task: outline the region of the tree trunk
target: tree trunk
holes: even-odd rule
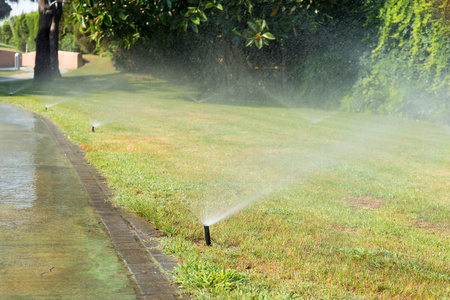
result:
[[[51,74],[53,79],[62,77],[59,69],[58,51],[59,31],[59,25],[62,15],[62,3],[56,3],[52,8],[54,12],[50,29],[50,62]]]
[[[49,5],[48,0],[38,0],[39,8],[39,26],[37,35],[36,40],[36,56],[34,72],[34,81],[39,82],[48,81],[52,80],[51,72],[50,57],[50,30],[54,13],[52,9]]]

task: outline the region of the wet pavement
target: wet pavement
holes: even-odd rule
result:
[[[0,299],[182,299],[166,272],[177,266],[177,260],[163,254],[156,238],[160,235],[149,223],[135,215],[116,209],[107,201],[110,196],[105,184],[105,179],[91,166],[87,164],[80,149],[69,142],[65,136],[49,121],[31,113],[7,104],[0,103]]]

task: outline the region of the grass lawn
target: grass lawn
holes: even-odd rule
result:
[[[0,69],[0,77],[5,77],[17,74],[24,73],[25,73],[25,71],[9,69]]]
[[[203,95],[192,86],[172,83],[150,75],[122,74],[115,71],[106,60],[98,57],[86,57],[90,62],[81,69],[64,75],[64,79],[51,84],[33,85],[2,101],[25,107],[52,119],[70,138],[84,149],[90,162],[102,171],[115,193],[115,203],[145,216],[168,237],[162,238],[165,251],[178,257],[183,264],[177,269],[177,279],[186,290],[202,299],[284,299],[307,298],[330,299],[450,299],[450,133],[446,126],[390,117],[275,106],[250,106],[229,95],[219,94]],[[210,225],[213,247],[204,246],[203,223]],[[95,122],[95,132],[90,131]]]
[[[16,51],[15,50],[15,46],[2,43],[0,43],[0,50]]]

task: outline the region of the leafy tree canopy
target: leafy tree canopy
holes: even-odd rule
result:
[[[450,112],[450,103],[447,99],[450,92],[450,0],[365,0],[361,1],[347,0],[163,0],[156,1],[140,0],[77,0],[72,4],[74,12],[68,22],[77,20],[85,32],[98,42],[105,38],[114,41],[124,48],[129,49],[138,41],[145,41],[141,47],[170,36],[171,41],[178,38],[180,47],[202,43],[202,48],[225,45],[234,49],[215,55],[218,66],[210,69],[231,73],[239,68],[233,64],[246,65],[250,70],[255,64],[251,62],[264,60],[266,65],[281,66],[284,75],[276,77],[284,81],[291,80],[294,86],[304,90],[319,90],[337,77],[347,79],[347,86],[354,87],[343,102],[351,110],[391,113],[419,117],[439,114],[439,119],[447,119]],[[318,61],[324,71],[322,81],[309,81],[304,77],[319,76],[318,67],[305,68],[308,62]],[[225,78],[235,78],[233,82],[244,82],[245,75],[229,75]],[[206,54],[186,59],[198,63],[206,60]],[[345,44],[346,54],[338,48]],[[324,65],[324,56],[331,62]],[[252,48],[268,50],[253,52]],[[198,33],[199,39],[190,33]],[[222,39],[219,44],[215,37]],[[192,57],[196,51],[190,51]]]
[[[101,0],[81,0],[73,3],[75,13],[69,21],[78,20],[86,32],[90,32],[92,38],[98,41],[105,37],[120,37],[125,46],[130,46],[137,40],[144,37],[150,37],[154,34],[166,31],[184,32],[191,30],[197,33],[202,30],[203,25],[207,24],[215,27],[217,34],[230,36],[243,41],[249,46],[254,45],[258,48],[268,45],[269,41],[277,39],[280,43],[291,35],[296,35],[299,30],[317,26],[329,19],[342,15],[350,16],[356,11],[362,11],[366,4],[349,0],[340,1],[339,4],[326,0],[283,0],[279,1],[255,0],[211,0],[207,1],[195,0],[166,0],[162,1],[128,0],[105,1]]]
[[[9,4],[4,1],[6,0],[0,0],[0,19],[2,19],[9,16],[12,9],[10,5]]]

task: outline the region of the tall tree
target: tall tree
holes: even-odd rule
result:
[[[45,81],[51,81],[52,77],[51,73],[50,54],[51,56],[50,43],[50,30],[52,22],[54,15],[54,11],[48,0],[38,0],[39,8],[39,26],[38,33],[36,39],[36,56],[34,72],[34,81],[40,82]]]
[[[47,0],[38,0],[39,8],[39,27],[36,39],[36,57],[34,73],[34,80],[37,82],[49,81],[61,77],[58,66],[59,65],[58,56],[58,47],[59,25],[62,15],[62,1],[55,1],[51,3]]]
[[[37,82],[50,81],[53,79],[61,77],[58,65],[59,65],[58,57],[59,25],[62,15],[64,0],[55,0],[51,2],[48,0],[37,0],[39,7],[39,26],[36,38],[36,56],[34,72],[34,80]],[[0,0],[0,18],[9,15],[11,8],[4,0]],[[19,0],[9,0],[9,2],[16,2]]]
[[[61,76],[59,69],[58,51],[59,33],[59,24],[62,17],[62,3],[59,2],[54,5],[54,13],[50,29],[50,64],[51,74],[52,78],[60,78]]]

